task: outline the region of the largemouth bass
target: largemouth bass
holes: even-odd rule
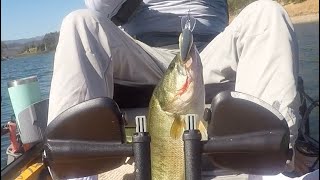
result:
[[[180,51],[172,61],[164,75],[154,90],[149,106],[149,110],[147,118],[147,124],[151,139],[151,171],[153,180],[174,180],[185,179],[184,166],[184,155],[182,135],[184,131],[185,125],[184,117],[188,114],[196,114],[199,120],[203,119],[204,108],[205,104],[205,93],[202,70],[202,65],[199,54],[193,42],[192,32],[188,29],[184,29],[180,35],[179,40],[179,45]],[[204,121],[198,121],[198,128],[200,130],[203,140],[207,138]]]

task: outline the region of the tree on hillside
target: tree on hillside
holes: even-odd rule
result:
[[[37,46],[37,52],[41,52],[45,51],[45,45],[46,44],[42,43],[41,44]]]
[[[58,42],[59,36],[59,32],[53,32],[46,34],[43,39],[43,43],[45,48],[45,51],[50,51],[55,50],[56,47]]]
[[[29,53],[30,52],[29,49],[30,49],[29,45],[25,45],[20,51],[19,54],[24,53]]]
[[[20,51],[19,53],[28,53],[33,52],[31,53],[38,52],[38,53],[41,52],[51,51],[55,50],[58,42],[59,36],[59,32],[53,32],[45,34],[45,35],[41,41],[34,41],[23,44],[23,46]]]

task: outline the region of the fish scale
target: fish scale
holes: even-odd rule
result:
[[[175,140],[170,137],[170,133],[171,123],[164,123],[162,122],[169,121],[173,122],[174,118],[169,116],[163,111],[156,111],[150,110],[153,112],[152,117],[158,117],[153,123],[149,123],[149,128],[148,126],[151,138],[152,136],[151,155],[152,179],[157,179],[161,180],[170,179],[181,179],[181,176],[184,172],[183,141],[179,140]],[[159,104],[154,106],[158,106],[157,109],[159,108]],[[153,131],[154,128],[158,131]],[[177,167],[173,169],[171,167]]]

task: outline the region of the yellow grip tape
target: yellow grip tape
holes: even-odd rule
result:
[[[14,180],[34,180],[38,179],[38,177],[41,171],[44,167],[43,163],[34,163],[20,173],[20,175]]]

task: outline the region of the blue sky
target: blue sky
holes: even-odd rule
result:
[[[1,0],[1,40],[13,40],[33,37],[43,35],[47,33],[55,31],[59,31],[61,23],[64,17],[65,16],[74,10],[78,9],[85,8],[84,0]]]

